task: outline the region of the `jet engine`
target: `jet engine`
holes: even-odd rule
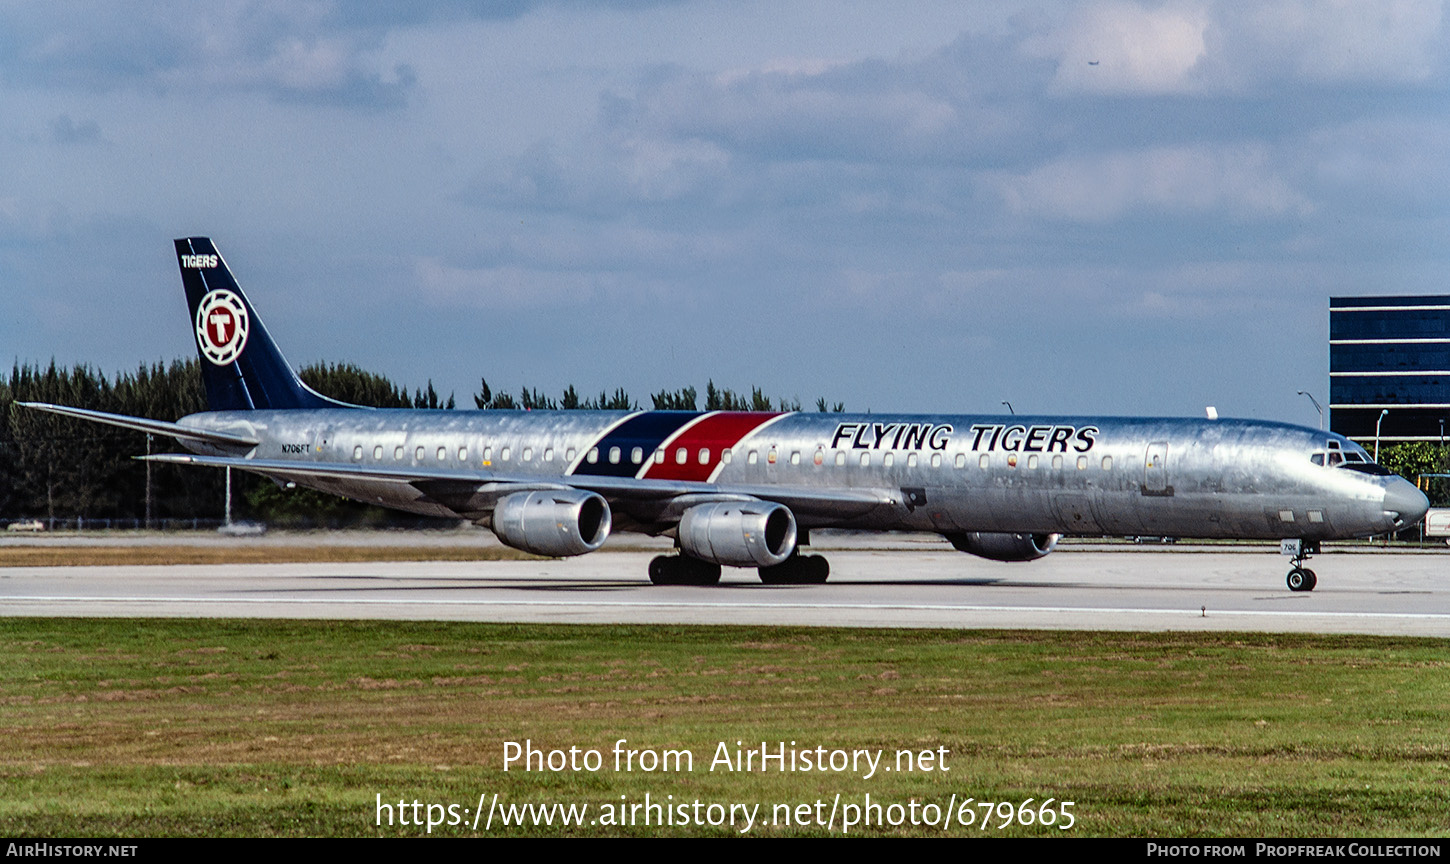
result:
[[[685,555],[716,564],[746,567],[766,567],[780,564],[790,557],[796,546],[797,526],[792,512],[782,504],[760,501],[702,503],[685,511],[679,523],[678,536],[681,549]]]
[[[597,493],[578,490],[536,490],[510,494],[497,502],[492,519],[492,529],[502,542],[512,547],[535,554],[554,557],[579,555],[597,550],[608,537],[612,522],[609,504]]]
[[[967,532],[945,535],[957,550],[995,561],[1016,562],[1036,560],[1045,556],[1053,550],[1061,535],[1055,534]]]

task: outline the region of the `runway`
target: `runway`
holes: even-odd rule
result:
[[[0,614],[11,616],[108,616],[420,619],[510,622],[737,624],[910,627],[1302,632],[1450,636],[1450,561],[1448,553],[1331,552],[1313,560],[1320,586],[1312,593],[1292,593],[1284,586],[1285,560],[1265,551],[1061,551],[1036,562],[1004,565],[938,549],[836,549],[829,552],[833,576],[824,586],[763,586],[753,571],[727,568],[721,586],[711,587],[653,587],[644,576],[652,551],[602,552],[574,559],[535,561],[0,568]]]

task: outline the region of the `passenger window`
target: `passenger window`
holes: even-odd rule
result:
[[[597,463],[599,455],[599,451],[597,447],[589,449],[586,460],[589,464],[593,464]]]
[[[447,451],[446,447],[439,447],[437,450],[437,461],[446,461],[447,457]]]
[[[894,464],[894,454],[889,452],[883,456],[883,467],[892,467]]]
[[[643,450],[639,447],[634,447],[631,452],[631,462],[636,465],[641,464],[643,460]]]
[[[731,449],[727,448],[721,451],[721,462],[724,464],[730,464],[732,460],[732,453]]]
[[[835,458],[835,465],[839,467],[846,465],[846,453],[843,451],[838,451]]]
[[[1101,462],[1102,470],[1111,472],[1113,464],[1112,456],[1104,456]]]
[[[393,457],[395,461],[401,461],[404,457],[404,448],[401,446],[395,446]]]
[[[532,448],[525,448],[522,452],[522,461],[528,462],[532,460]]]
[[[458,460],[461,462],[467,462],[468,456],[468,451],[466,447],[460,447],[458,451]]]
[[[1079,456],[1077,460],[1077,466],[1078,470],[1086,470],[1087,466],[1087,456]]]
[[[506,446],[501,449],[500,457],[501,461],[510,461],[511,448]]]
[[[415,460],[419,462],[423,461],[425,457],[425,448],[421,446],[416,448],[415,455]]]
[[[565,458],[567,462],[571,463],[574,461],[576,454],[576,450],[571,447],[566,450]]]
[[[491,446],[485,446],[482,455],[482,459],[485,463],[491,461],[492,455],[492,450]]]
[[[355,445],[353,452],[353,459],[356,461],[360,461],[362,457],[363,449],[361,445]]]
[[[676,450],[676,463],[680,465],[686,464],[688,456],[687,448],[681,447]]]
[[[698,460],[700,465],[708,465],[710,461],[710,452],[708,448],[700,448],[698,455]]]
[[[376,461],[381,461],[383,457],[383,447],[380,445],[375,445],[373,452],[373,459]]]
[[[754,450],[749,450],[747,457],[747,464],[754,465],[758,463],[758,453]]]
[[[915,453],[910,453],[907,457],[907,467],[914,468],[918,466],[918,455]]]
[[[1063,466],[1063,457],[1060,455],[1054,455],[1052,459],[1052,468],[1055,470],[1060,470]]]
[[[610,464],[617,464],[620,462],[621,454],[621,448],[612,446],[608,452],[608,460]]]
[[[990,458],[988,454],[983,454],[979,456],[979,467],[984,470],[988,469],[990,464]]]
[[[936,468],[940,468],[942,464],[942,457],[940,453],[933,453],[931,456],[931,467]]]
[[[546,462],[552,462],[554,458],[554,451],[552,447],[545,449],[543,459]]]
[[[1038,468],[1039,458],[1036,454],[1028,456],[1027,469],[1034,470]]]
[[[859,465],[863,467],[869,467],[870,463],[870,456],[869,452],[862,452],[860,455]]]
[[[789,458],[790,464],[794,466],[799,465],[801,461],[799,451],[792,451]]]
[[[966,458],[965,454],[960,454],[960,453],[955,456],[954,463],[955,468],[960,469],[964,469],[966,466]]]

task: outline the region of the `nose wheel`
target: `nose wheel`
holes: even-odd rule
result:
[[[1314,554],[1319,553],[1319,545],[1317,541],[1284,540],[1281,544],[1281,551],[1291,556],[1291,568],[1286,579],[1288,588],[1295,592],[1306,592],[1314,590],[1317,584],[1317,578],[1314,571],[1303,566],[1305,561]]]
[[[1311,569],[1295,566],[1289,572],[1286,580],[1289,590],[1297,592],[1313,591],[1317,583],[1316,573]]]

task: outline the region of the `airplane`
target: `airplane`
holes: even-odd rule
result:
[[[575,556],[595,551],[617,530],[674,536],[677,552],[652,559],[648,577],[656,584],[716,584],[724,566],[756,569],[766,584],[820,584],[830,576],[825,558],[802,553],[814,529],[935,532],[961,551],[995,561],[1031,561],[1051,553],[1061,535],[1132,535],[1279,540],[1292,559],[1286,582],[1292,591],[1313,591],[1318,576],[1303,564],[1327,540],[1369,537],[1404,529],[1425,516],[1429,501],[1413,484],[1376,464],[1363,448],[1343,436],[1301,426],[1257,420],[1070,416],[899,415],[718,411],[476,411],[375,409],[338,402],[314,391],[297,378],[209,237],[174,241],[210,409],[170,422],[42,403],[21,403],[27,407],[176,438],[188,452],[142,456],[155,462],[247,470],[272,479],[413,513],[464,519],[490,528],[504,544],[545,557]]]

